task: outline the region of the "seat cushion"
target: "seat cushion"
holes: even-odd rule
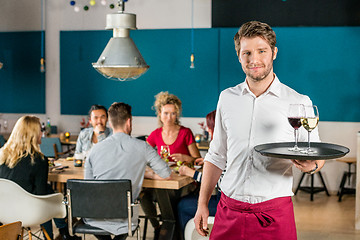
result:
[[[73,233],[91,234],[100,235],[111,235],[111,233],[99,228],[91,226],[82,222],[83,221],[80,221],[75,224],[74,223],[73,229]]]

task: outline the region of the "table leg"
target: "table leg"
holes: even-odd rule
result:
[[[176,206],[173,205],[175,201],[175,193],[173,190],[161,189],[154,189],[157,197],[157,199],[161,213],[161,216],[163,223],[161,227],[160,235],[159,239],[169,240],[174,239],[175,230],[176,224],[176,216],[174,211]]]

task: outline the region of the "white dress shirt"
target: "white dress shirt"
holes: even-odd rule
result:
[[[254,151],[254,147],[260,144],[280,142],[294,142],[294,130],[288,121],[289,104],[298,104],[311,105],[312,103],[309,97],[298,93],[280,82],[276,75],[274,80],[266,92],[257,97],[250,91],[246,81],[234,87],[224,90],[220,95],[218,103],[215,121],[214,137],[210,145],[209,152],[205,155],[205,160],[226,171],[221,184],[222,192],[229,197],[241,201],[251,203],[257,203],[280,197],[293,196],[292,187],[293,182],[292,171],[292,164],[291,160],[266,157]],[[299,141],[307,142],[307,132],[302,126],[299,130]],[[311,132],[311,141],[320,141],[317,128]]]

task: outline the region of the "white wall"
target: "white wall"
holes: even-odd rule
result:
[[[115,11],[100,5],[100,1],[87,12],[82,10],[78,13],[74,12],[68,1],[50,0],[45,0],[46,54],[46,115],[38,115],[44,122],[47,116],[51,118],[52,124],[57,125],[60,131],[69,131],[74,134],[78,133],[80,129],[80,122],[84,116],[60,115],[60,90],[59,31],[64,30],[104,30],[106,14]],[[137,14],[137,25],[138,29],[181,28],[191,28],[191,0],[129,0],[125,7],[125,12]],[[41,29],[40,7],[41,0],[32,1],[24,0],[13,1],[5,0],[0,0],[0,31],[28,31]],[[360,128],[360,123],[326,122],[320,121],[319,128],[322,141],[344,145],[352,149],[348,156],[356,156],[356,135]],[[211,0],[194,0],[194,28],[211,28]],[[343,172],[346,168],[346,164],[340,163],[332,160],[327,162],[323,170],[323,174],[330,190],[336,193]],[[133,135],[149,134],[158,125],[155,117],[139,117],[134,117],[134,124]],[[191,128],[194,133],[202,133],[198,123],[205,120],[201,118],[182,118],[182,124]],[[20,114],[3,114],[0,118],[8,120],[11,128]],[[78,0],[77,4],[81,7],[89,1],[83,0]],[[299,172],[295,169],[295,183],[298,183]],[[117,1],[107,1],[108,3]]]

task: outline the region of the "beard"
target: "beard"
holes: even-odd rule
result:
[[[244,69],[244,71],[247,77],[249,77],[255,81],[257,82],[262,80],[266,78],[271,72],[273,67],[273,64],[271,63],[261,72],[259,72],[255,73],[250,70],[247,69],[249,68]],[[251,65],[250,67],[252,67]]]

